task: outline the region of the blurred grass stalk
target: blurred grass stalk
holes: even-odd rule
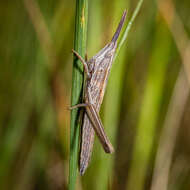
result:
[[[51,89],[49,85],[50,73],[52,71],[55,61],[52,55],[56,55],[52,47],[53,46],[52,41],[51,35],[45,20],[44,16],[45,12],[48,17],[50,16],[47,10],[43,12],[39,9],[40,5],[36,1],[30,0],[24,0],[24,4],[27,12],[28,12],[31,23],[32,23],[39,41],[39,45],[36,51],[36,64],[35,71],[33,74],[35,94],[34,93],[35,98],[34,101],[35,113],[40,116],[38,120],[39,124],[37,132],[32,142],[31,148],[26,157],[23,165],[23,169],[20,176],[18,176],[17,183],[14,188],[19,190],[26,189],[31,186],[31,181],[36,177],[34,173],[43,173],[46,168],[51,148],[52,142],[55,136],[54,135],[56,122],[55,121],[55,112],[52,99],[52,94]],[[43,106],[46,105],[46,107]]]
[[[173,154],[177,137],[178,132],[180,127],[180,123],[188,100],[190,90],[189,86],[190,82],[190,73],[188,68],[190,57],[189,53],[190,51],[190,42],[185,30],[182,22],[176,11],[172,1],[167,0],[167,2],[163,1],[159,1],[158,6],[159,10],[161,14],[165,20],[172,34],[176,44],[181,57],[183,68],[180,69],[171,100],[168,109],[166,117],[163,128],[161,132],[161,137],[160,137],[158,149],[156,154],[155,165],[153,173],[152,183],[151,186],[151,190],[160,190],[158,189],[167,190],[169,187],[169,182],[170,170],[172,162]],[[170,7],[169,16],[168,15],[168,7]]]
[[[18,149],[25,130],[32,108],[33,98],[30,97],[30,94],[32,94],[31,87],[31,85],[32,79],[28,85],[28,88],[25,89],[25,96],[20,96],[19,99],[18,104],[16,101],[13,113],[11,117],[11,120],[8,126],[8,128],[7,132],[4,136],[1,141],[1,152],[0,161],[1,165],[0,170],[0,189],[6,189],[7,185],[9,184],[8,180],[9,178],[8,176],[11,170],[11,167]]]
[[[79,115],[79,109],[75,109],[71,111],[70,136],[70,150],[69,171],[69,190],[74,190],[77,176],[78,158],[79,146],[79,142],[80,124],[78,123]],[[87,28],[88,8],[88,0],[77,0],[76,3],[75,27],[74,46],[75,51],[76,51],[83,57],[84,57],[86,49]],[[83,78],[83,72],[82,74],[83,68],[82,63],[75,57],[74,56],[73,63],[72,85],[71,105],[75,105],[79,103],[80,103],[82,94]]]
[[[14,190],[24,190],[33,185],[31,182],[36,176],[34,175],[37,173],[43,173],[44,171],[47,167],[47,162],[51,151],[52,140],[54,139],[54,135],[55,118],[54,111],[52,108],[51,100],[50,102],[42,112],[43,113],[39,122],[39,129],[36,136],[34,142],[33,140],[32,145],[30,150],[25,159],[25,162],[22,167],[22,172],[21,170],[19,177],[18,175],[17,183],[14,188],[16,189]]]
[[[154,45],[151,59],[150,59],[148,75],[147,82],[145,89],[144,96],[142,100],[142,105],[140,114],[139,121],[137,128],[135,143],[132,158],[131,168],[130,168],[128,181],[126,190],[132,190],[136,189],[140,190],[144,189],[147,172],[149,168],[149,163],[151,156],[156,129],[157,120],[159,116],[159,111],[162,100],[162,95],[164,88],[164,83],[166,72],[167,67],[170,57],[170,53],[171,41],[170,34],[162,20],[157,20],[157,29],[155,37]]]
[[[169,179],[173,153],[175,147],[175,143],[177,138],[178,131],[180,127],[180,123],[182,118],[189,95],[190,90],[188,82],[183,69],[181,69],[179,73],[178,78],[176,82],[174,90],[169,106],[168,111],[166,115],[166,119],[162,130],[158,149],[156,155],[156,160],[155,165],[152,182],[151,186],[151,190],[166,190],[168,189]]]

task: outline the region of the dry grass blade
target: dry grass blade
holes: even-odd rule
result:
[[[161,189],[163,190],[167,190],[170,171],[171,162],[175,144],[180,125],[180,123],[190,91],[189,85],[190,83],[190,70],[188,62],[190,60],[190,56],[188,52],[190,52],[190,42],[187,36],[182,23],[174,8],[173,4],[170,0],[164,1],[163,0],[159,2],[159,10],[166,21],[168,26],[171,31],[177,46],[179,52],[181,56],[183,67],[184,65],[184,70],[182,69],[180,71],[170,103],[161,135],[160,142],[157,153],[155,167],[151,186],[151,190],[157,190]],[[186,79],[187,76],[188,82]],[[186,73],[186,78],[185,76]]]

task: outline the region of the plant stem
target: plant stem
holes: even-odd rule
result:
[[[70,137],[70,151],[69,172],[69,190],[74,190],[75,188],[76,179],[77,175],[77,170],[79,143],[79,138],[80,126],[78,122],[79,114],[78,109],[75,109],[71,111]],[[87,25],[88,9],[88,1],[86,0],[77,0],[76,3],[76,9],[75,26],[74,47],[75,51],[77,51],[80,55],[84,57],[85,52],[86,48]],[[75,57],[74,56],[73,63],[72,88],[71,103],[71,105],[75,105],[79,103],[80,103],[82,94],[83,76],[83,67],[79,60]]]

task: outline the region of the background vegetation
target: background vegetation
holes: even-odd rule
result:
[[[189,68],[190,60],[190,0],[144,0],[144,3],[133,25],[128,37],[120,51],[113,65],[101,111],[101,116],[107,133],[114,145],[116,152],[112,155],[105,154],[96,138],[96,140],[91,163],[83,178],[77,175],[76,189],[93,190],[117,189],[136,190],[185,190],[190,189],[190,153],[189,149],[190,143],[190,107],[189,92],[190,72]],[[70,105],[73,56],[71,50],[74,45],[75,8],[77,3],[73,0],[9,0],[0,2],[0,131],[0,190],[31,190],[42,189],[57,190],[68,189],[70,113],[67,109]],[[128,9],[127,18],[130,18],[136,6],[138,1],[123,0],[103,0],[89,1],[88,10],[87,52],[88,58],[92,56],[110,40],[124,10]]]

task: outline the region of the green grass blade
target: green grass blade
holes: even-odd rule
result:
[[[70,151],[69,172],[69,190],[74,190],[76,181],[77,173],[78,154],[79,144],[79,137],[80,127],[78,123],[79,109],[75,109],[71,111],[70,137]],[[76,3],[76,8],[75,27],[74,48],[83,58],[86,50],[87,23],[88,11],[88,1],[86,0],[77,0]],[[73,64],[72,88],[71,103],[71,105],[75,105],[79,103],[81,101],[82,89],[83,79],[83,75],[82,73],[83,69],[82,65],[79,60],[74,57]]]

